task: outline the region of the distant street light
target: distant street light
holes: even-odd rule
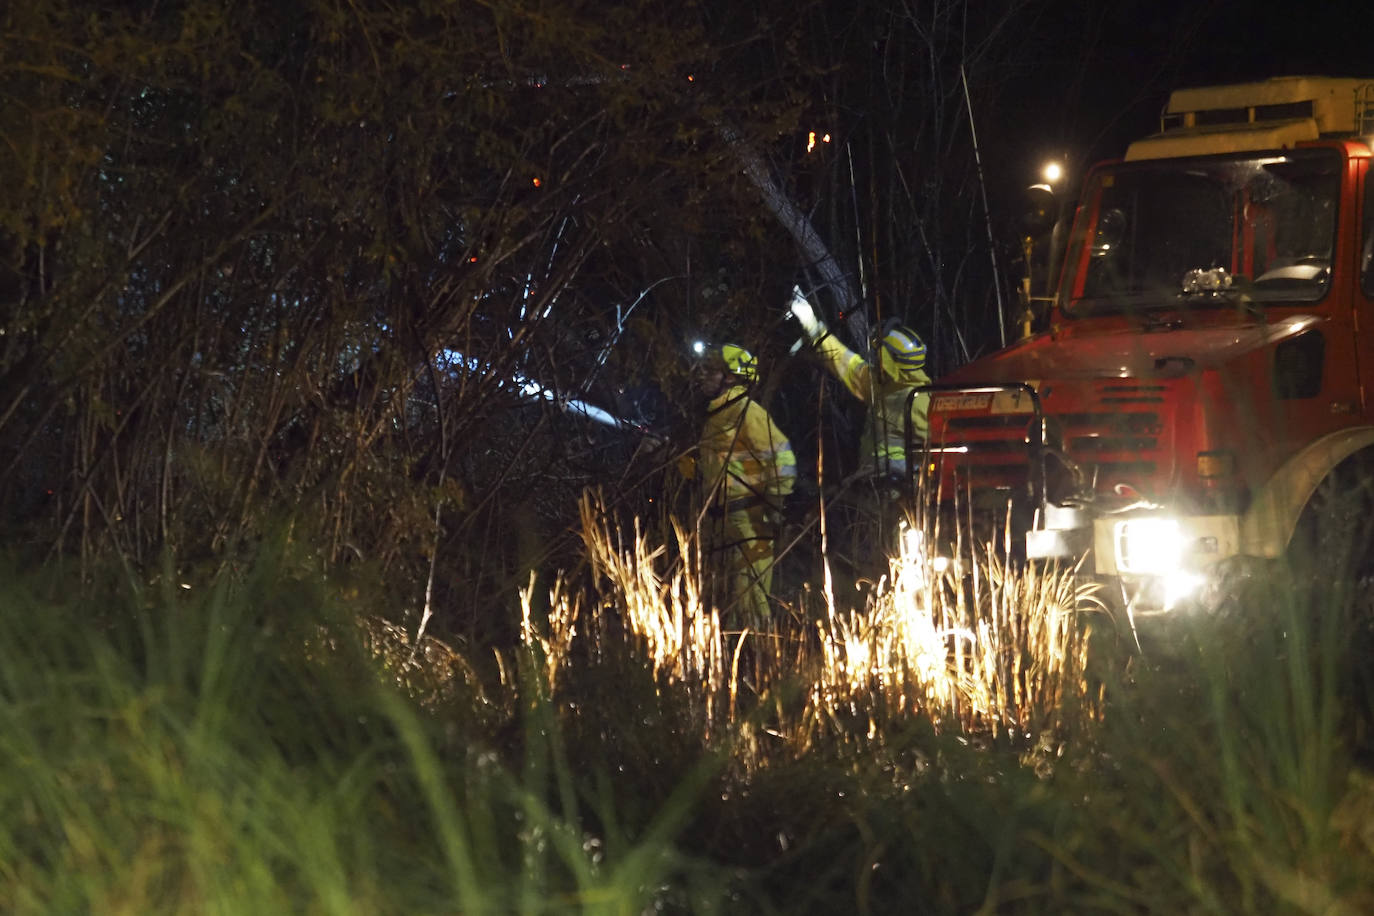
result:
[[[1063,168],[1060,162],[1052,161],[1043,166],[1042,175],[1046,183],[1052,186],[1060,180],[1063,176]]]

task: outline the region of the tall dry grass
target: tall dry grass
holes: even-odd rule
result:
[[[819,606],[806,615],[777,615],[761,630],[729,631],[722,626],[722,613],[707,602],[701,550],[688,531],[674,525],[671,543],[657,542],[637,524],[627,533],[615,523],[599,496],[587,495],[582,502],[583,537],[596,596],[591,605],[560,575],[549,590],[547,618],[532,613],[535,580],[522,595],[524,642],[541,657],[546,683],[555,688],[570,667],[610,651],[610,642],[621,639],[651,667],[656,683],[692,697],[704,735],[734,734],[756,722],[759,708],[770,708],[766,730],[792,753],[802,752],[823,733],[875,738],[898,718],[926,717],[939,728],[1024,739],[1091,721],[1100,714],[1103,693],[1089,674],[1096,586],[1081,581],[1072,567],[1017,564],[992,539],[943,562],[920,530],[905,526],[886,576],[853,594],[853,607],[840,606],[831,588],[823,591]],[[781,697],[804,696],[804,702],[780,702]]]

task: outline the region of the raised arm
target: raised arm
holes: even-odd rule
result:
[[[874,395],[873,372],[871,365],[858,354],[850,350],[833,335],[827,332],[816,342],[816,351],[822,358],[830,372],[838,378],[853,395],[866,403],[870,403]]]
[[[791,310],[809,339],[815,344],[816,352],[821,355],[829,371],[839,379],[854,396],[870,404],[875,393],[871,365],[859,355],[848,348],[829,332],[825,324],[816,315],[814,309],[798,289],[794,287]]]

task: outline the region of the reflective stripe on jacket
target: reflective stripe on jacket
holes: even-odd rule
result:
[[[727,504],[748,498],[762,498],[779,507],[784,497],[792,491],[796,476],[796,461],[791,445],[778,429],[765,409],[748,397],[746,387],[733,385],[710,403],[699,446],[699,469],[701,482],[715,503]]]
[[[832,335],[827,334],[817,343],[817,351],[824,359],[829,369],[849,391],[869,406],[860,443],[860,461],[863,468],[879,474],[902,474],[906,472],[905,431],[904,412],[912,387],[930,384],[930,377],[921,369],[906,370],[900,381],[882,373]],[[919,445],[924,443],[928,432],[929,393],[920,393],[913,399],[910,413],[912,441]]]

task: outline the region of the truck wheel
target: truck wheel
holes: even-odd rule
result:
[[[1361,458],[1347,461],[1327,476],[1314,493],[1299,519],[1289,551],[1292,567],[1327,597],[1342,598],[1343,609],[1352,610],[1367,618],[1374,609],[1374,596],[1368,587],[1374,584],[1374,462]]]
[[[1308,641],[1319,663],[1338,665],[1338,684],[1353,742],[1362,754],[1374,751],[1374,462],[1362,454],[1343,463],[1321,483],[1299,520],[1289,552],[1290,564],[1298,585],[1293,616],[1295,625],[1306,625]]]

